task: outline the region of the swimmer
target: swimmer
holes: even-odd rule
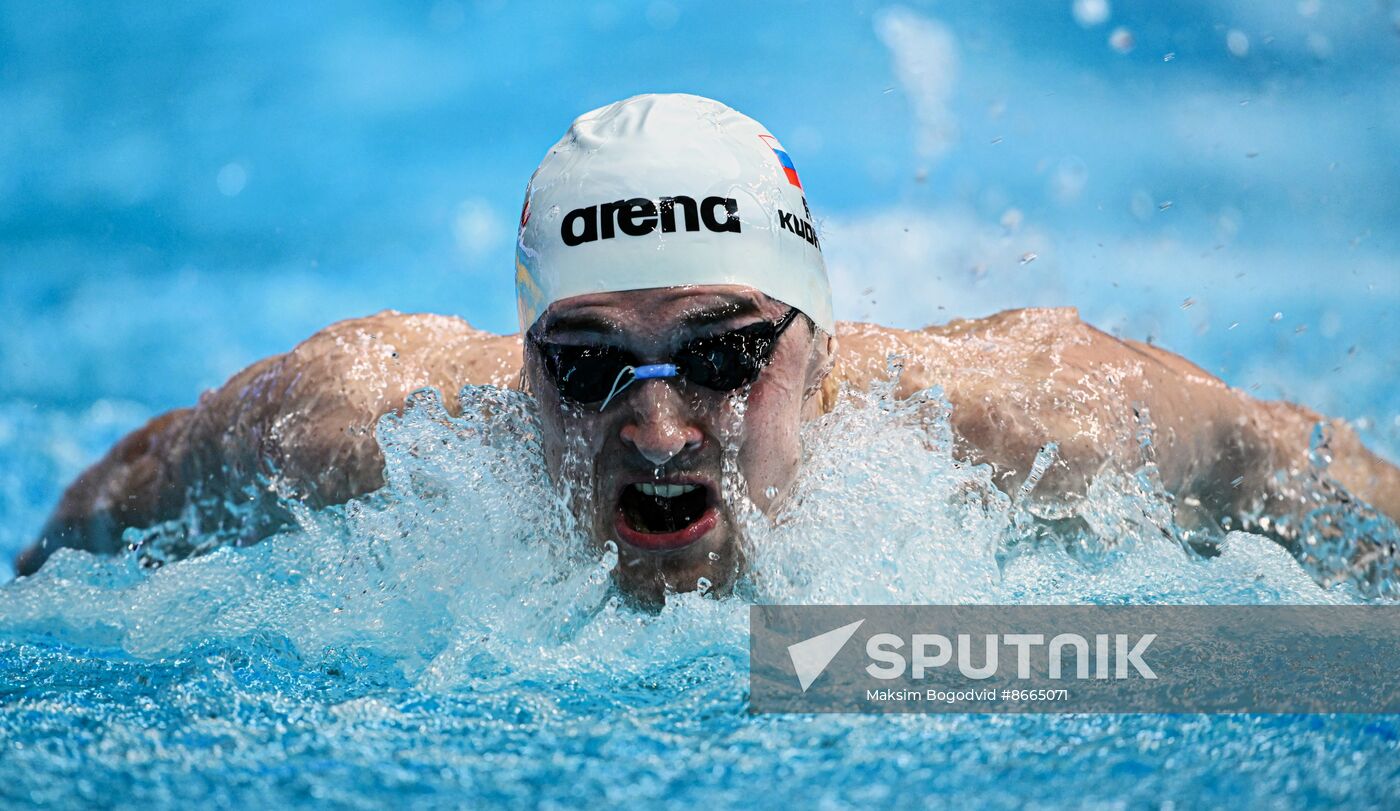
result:
[[[592,483],[572,506],[595,543],[619,542],[618,586],[644,600],[693,589],[702,576],[722,593],[744,568],[733,506],[721,496],[722,455],[731,450],[754,505],[773,516],[790,492],[803,458],[799,427],[832,408],[843,390],[866,389],[891,375],[888,356],[903,358],[896,393],[900,397],[937,385],[949,401],[959,459],[991,466],[996,486],[1015,493],[1044,445],[1058,443],[1057,457],[1034,490],[1032,510],[1048,528],[1068,519],[1093,477],[1108,469],[1131,473],[1144,465],[1141,433],[1151,430],[1156,463],[1181,525],[1246,528],[1272,535],[1297,553],[1299,520],[1308,509],[1309,441],[1322,417],[1294,404],[1253,400],[1180,357],[1150,345],[1115,338],[1081,322],[1074,310],[1018,310],[916,330],[835,322],[820,241],[794,164],[778,140],[755,121],[715,101],[688,95],[643,95],[584,114],[548,153],[528,184],[516,247],[519,335],[489,335],[452,316],[384,312],[331,325],[285,354],[259,361],[189,407],[162,415],[123,439],[69,487],[37,540],[15,563],[19,575],[32,574],[59,547],[117,554],[124,530],[179,519],[253,543],[288,523],[287,496],[316,507],[342,503],[383,487],[383,457],[373,435],[377,420],[422,387],[436,388],[454,415],[463,385],[521,386],[539,401],[548,469],[553,480]],[[1393,520],[1400,517],[1400,470],[1368,451],[1343,423],[1332,422],[1326,477]]]

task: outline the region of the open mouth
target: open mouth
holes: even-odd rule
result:
[[[676,549],[691,544],[713,529],[718,519],[709,487],[699,483],[650,483],[640,482],[625,486],[619,496],[615,524],[621,539],[634,546],[650,550]]]

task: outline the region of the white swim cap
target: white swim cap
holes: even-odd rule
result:
[[[795,167],[780,143],[757,122],[715,101],[690,94],[636,96],[581,115],[539,165],[527,188],[517,244],[516,285],[521,329],[528,329],[551,303],[580,294],[690,285],[733,284],[748,285],[805,313],[816,325],[830,334],[834,327],[830,289],[820,247]]]

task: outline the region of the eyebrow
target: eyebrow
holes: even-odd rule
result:
[[[609,335],[621,334],[622,330],[615,321],[599,315],[586,312],[578,313],[563,313],[550,320],[541,334],[548,335],[560,332],[579,332]]]
[[[586,311],[562,313],[549,321],[542,332],[542,336],[556,335],[560,333],[589,333],[601,335],[619,335],[625,332],[613,319]],[[675,324],[679,328],[697,329],[723,323],[746,315],[758,313],[759,309],[756,303],[748,301],[727,301],[687,313]]]
[[[680,321],[679,326],[694,328],[710,326],[726,322],[745,315],[757,313],[759,308],[752,301],[730,301],[686,314]]]

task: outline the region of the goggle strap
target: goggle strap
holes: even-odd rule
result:
[[[599,408],[600,412],[606,409],[612,398],[618,394],[635,380],[635,367],[630,365],[626,365],[619,370],[609,393]],[[629,378],[624,384],[622,381],[623,376],[630,372],[633,373],[633,377]]]

